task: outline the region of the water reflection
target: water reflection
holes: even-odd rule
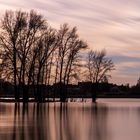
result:
[[[139,124],[140,110],[140,106],[131,107],[123,106],[123,108],[119,107],[112,106],[100,103],[99,104],[85,103],[31,103],[27,104],[17,103],[0,103],[0,139],[3,140],[62,140],[104,140],[122,140],[126,139],[129,140],[132,138],[136,140],[140,138],[139,132],[140,128]]]

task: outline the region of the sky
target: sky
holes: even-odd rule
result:
[[[77,26],[79,35],[81,39],[85,40],[88,44],[90,49],[99,50],[106,49],[108,57],[112,59],[115,65],[115,69],[112,73],[112,77],[111,82],[119,84],[125,84],[130,83],[130,85],[135,85],[140,75],[140,0],[4,0],[0,0],[0,18],[6,10],[29,10],[34,9],[45,16],[48,21],[52,27],[57,28],[63,23],[67,23],[71,26]]]

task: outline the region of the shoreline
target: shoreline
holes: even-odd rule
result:
[[[13,97],[6,98],[8,97],[1,97],[0,100],[0,102],[11,103],[49,103],[58,102],[62,102],[58,99],[60,98],[56,98],[54,102],[53,99],[53,98],[48,99],[46,98],[45,100],[41,101],[40,102],[35,100],[36,99],[31,99],[31,97],[28,101],[24,102],[23,99],[19,99],[17,102]],[[140,96],[128,96],[130,97],[126,96],[98,96],[97,99],[140,99]],[[92,101],[92,98],[90,97],[69,97],[66,99],[91,99]],[[75,100],[73,101],[69,101],[72,102],[77,102]],[[67,100],[66,102],[68,102]]]

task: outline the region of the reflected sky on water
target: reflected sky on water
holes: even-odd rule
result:
[[[96,105],[90,102],[58,103],[31,103],[25,104],[19,103],[0,103],[0,140],[140,140],[140,101],[136,100],[119,100],[121,101],[113,100],[100,100]]]

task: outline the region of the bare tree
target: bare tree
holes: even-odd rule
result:
[[[59,43],[58,44],[58,53],[56,68],[56,73],[55,82],[58,74],[59,74],[60,93],[61,101],[65,101],[66,97],[65,91],[65,87],[68,85],[71,73],[72,73],[73,67],[78,57],[79,52],[83,49],[87,48],[87,44],[84,41],[80,40],[78,36],[76,27],[73,27],[71,30],[68,25],[69,24],[63,24],[58,32]]]
[[[1,46],[3,47],[4,51],[4,52],[7,56],[7,60],[11,63],[7,63],[12,70],[13,68],[13,75],[15,91],[15,97],[17,101],[19,97],[19,94],[17,90],[17,84],[19,88],[22,84],[23,99],[26,100],[28,99],[28,93],[25,89],[25,85],[27,82],[27,78],[28,66],[30,58],[31,51],[32,51],[35,44],[43,34],[38,33],[46,28],[46,22],[43,18],[42,15],[36,13],[35,11],[31,10],[30,13],[28,13],[20,11],[12,12],[14,11],[8,11],[6,12],[2,21],[2,33],[0,37]]]
[[[92,50],[88,52],[87,66],[88,72],[88,76],[89,80],[93,83],[95,83],[95,95],[93,97],[93,101],[97,100],[96,99],[96,94],[98,86],[98,82],[99,83],[110,78],[111,75],[108,73],[113,70],[114,70],[114,65],[111,59],[107,57],[106,56],[106,52],[105,50],[99,51],[101,52],[93,51]]]
[[[31,10],[29,14],[28,15],[27,20],[26,18],[28,25],[27,23],[26,29],[23,30],[23,32],[20,37],[21,38],[20,43],[20,48],[18,52],[21,64],[20,69],[21,67],[22,79],[23,90],[24,96],[23,95],[25,101],[26,100],[28,99],[28,92],[25,87],[25,83],[26,83],[26,85],[28,80],[28,87],[30,83],[30,77],[28,77],[29,79],[27,80],[27,76],[29,72],[28,70],[32,70],[31,69],[27,67],[31,64],[33,65],[33,62],[29,63],[31,59],[32,62],[31,56],[32,52],[33,51],[35,46],[40,38],[44,35],[44,31],[47,27],[46,21],[42,16],[42,15],[36,13],[35,11]],[[35,56],[37,56],[37,54],[35,55],[33,55],[35,60]]]
[[[35,59],[35,63],[36,67],[35,71],[36,75],[36,80],[34,79],[36,81],[37,91],[37,96],[38,100],[41,100],[41,95],[39,95],[40,91],[39,89],[40,89],[39,87],[41,86],[38,86],[44,83],[45,85],[44,78],[48,78],[46,77],[44,77],[45,73],[48,73],[48,76],[50,75],[51,71],[49,70],[51,70],[50,66],[52,62],[51,62],[53,58],[52,57],[53,52],[54,52],[57,47],[57,43],[56,39],[55,32],[52,28],[48,28],[50,29],[47,29],[44,35],[45,36],[42,36],[38,42],[36,47],[37,51],[37,55]],[[45,70],[46,67],[46,72]],[[51,77],[49,77],[47,77],[49,78]]]
[[[0,43],[4,50],[4,52],[7,56],[8,59],[9,57],[9,62],[11,62],[10,64],[13,70],[13,77],[15,93],[15,99],[17,100],[19,99],[19,95],[17,91],[17,53],[19,38],[19,34],[20,34],[22,29],[26,26],[25,13],[20,11],[15,12],[11,11],[6,11],[1,23],[1,29],[2,29],[0,37]]]

